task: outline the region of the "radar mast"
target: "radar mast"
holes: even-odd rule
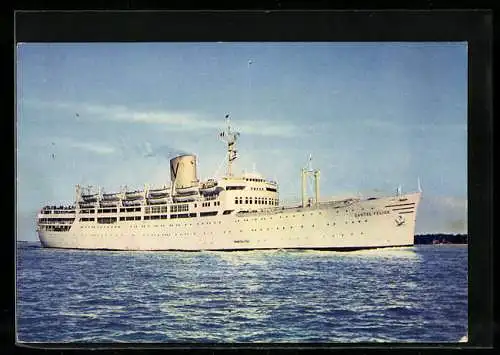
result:
[[[223,141],[227,143],[228,160],[227,169],[227,176],[232,176],[232,162],[236,159],[237,155],[237,150],[235,149],[235,145],[237,138],[240,134],[239,132],[232,132],[230,124],[230,118],[229,113],[225,115],[227,125],[227,129],[219,134],[219,136]]]

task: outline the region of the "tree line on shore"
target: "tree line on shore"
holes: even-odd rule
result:
[[[453,234],[438,233],[434,234],[421,234],[415,235],[414,240],[414,244],[467,244],[467,234]]]

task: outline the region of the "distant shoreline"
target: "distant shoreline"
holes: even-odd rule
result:
[[[468,244],[468,238],[467,234],[458,234],[436,233],[430,233],[428,234],[419,234],[415,235],[414,240],[414,245],[425,244]]]

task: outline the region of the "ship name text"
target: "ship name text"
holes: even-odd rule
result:
[[[369,216],[381,215],[385,215],[390,213],[390,211],[386,210],[376,210],[374,211],[370,211],[366,212],[356,213],[355,216],[356,218],[360,217]]]

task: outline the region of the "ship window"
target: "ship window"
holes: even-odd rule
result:
[[[125,212],[125,208],[120,208],[120,212]]]
[[[120,221],[124,221],[125,219],[125,217],[120,217],[119,219]]]
[[[141,216],[135,216],[135,220],[141,220]]]
[[[211,211],[209,212],[200,212],[200,217],[210,216],[214,216],[217,215],[217,211]]]
[[[106,224],[114,223],[118,220],[117,219],[116,217],[102,217],[97,219],[97,223]]]
[[[150,216],[144,216],[144,220],[150,220]]]
[[[245,204],[246,204],[250,203],[248,201],[248,197],[245,197]]]

